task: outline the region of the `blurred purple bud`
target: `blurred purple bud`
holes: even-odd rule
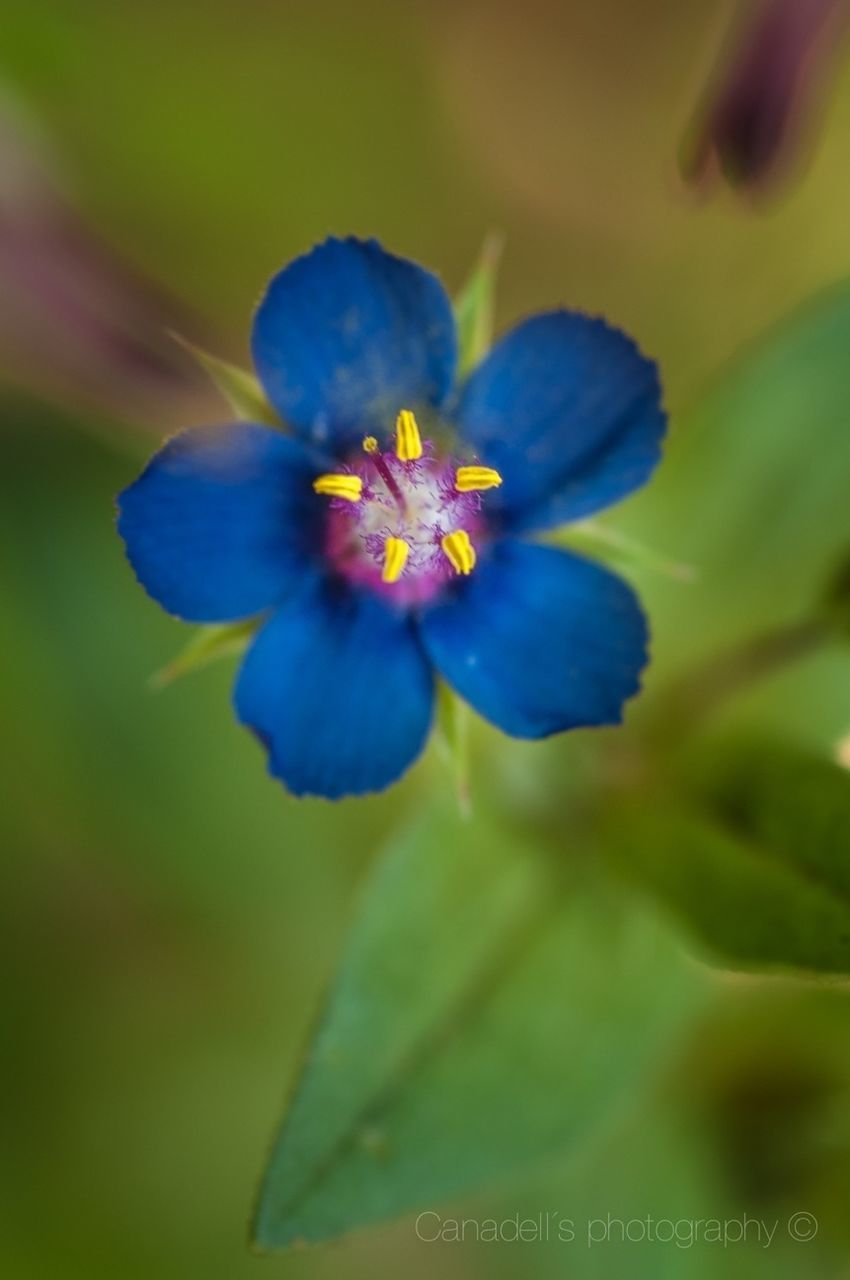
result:
[[[759,0],[742,26],[737,24],[721,59],[715,78],[684,146],[681,161],[683,176],[689,181],[707,185],[721,172],[732,185],[753,191],[768,186],[785,176],[792,162],[800,160],[804,119],[810,119],[819,93],[829,78],[830,65],[850,12],[849,0]]]
[[[7,378],[47,396],[94,408],[133,422],[150,421],[161,431],[163,420],[179,421],[201,394],[193,368],[168,336],[168,330],[198,333],[198,324],[180,301],[145,277],[105,241],[65,196],[55,177],[47,149],[29,119],[5,97],[0,97],[0,367]]]

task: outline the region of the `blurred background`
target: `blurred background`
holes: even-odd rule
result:
[[[3,766],[0,949],[5,1021],[0,1268],[18,1280],[84,1277],[396,1276],[589,1275],[692,1275],[697,1252],[598,1254],[422,1244],[408,1222],[370,1230],[331,1248],[264,1260],[247,1252],[247,1220],[273,1129],[350,917],[357,885],[399,817],[445,781],[434,752],[389,796],[341,805],[290,799],[266,777],[259,751],[234,722],[228,699],[234,664],[224,661],[154,694],[147,680],[187,639],[136,587],[113,528],[113,500],[163,435],[179,426],[224,419],[228,412],[168,330],[244,364],[252,307],[272,272],[330,232],[373,235],[460,287],[488,230],[505,236],[496,326],[559,303],[607,315],[660,361],[675,429],[766,331],[812,296],[850,276],[850,61],[842,62],[833,4],[795,6],[789,37],[767,69],[735,60],[761,7],[721,0],[422,0],[239,0],[80,0],[5,0],[0,68],[0,468],[3,586],[0,603]],[[850,1019],[843,988],[729,977],[720,1010],[669,1065],[652,1104],[597,1152],[589,1172],[552,1174],[545,1196],[577,1217],[595,1179],[630,1209],[652,1186],[662,1207],[687,1184],[694,1204],[817,1212],[828,1244],[822,1272],[842,1275],[850,1184]],[[698,647],[766,620],[785,590],[822,569],[815,534],[764,551],[755,592],[741,586],[714,612],[712,590],[655,577],[641,584],[654,622],[657,660],[647,697]],[[751,712],[831,752],[850,727],[850,668],[842,651],[758,689]],[[476,729],[477,766],[533,808],[537,788],[590,771],[584,736],[537,749]],[[711,142],[734,126],[722,96],[741,67],[757,87],[763,71],[774,121],[793,97],[793,123],[774,140],[748,117],[729,183],[710,171]],[[658,489],[622,519],[672,557],[706,564],[712,550],[695,545],[693,507]],[[790,393],[768,380],[759,439],[767,450]],[[811,1253],[769,1257],[772,1275],[814,1274]],[[762,533],[786,500],[778,491],[751,516]],[[801,414],[820,367],[801,356]],[[811,533],[826,499],[818,489],[800,527]],[[681,426],[680,467],[701,467]],[[841,397],[828,403],[839,429],[850,417]],[[749,1254],[740,1274],[762,1274]]]

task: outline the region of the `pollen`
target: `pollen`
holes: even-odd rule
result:
[[[338,473],[327,473],[316,478],[313,483],[313,488],[316,493],[325,496],[344,499],[354,503],[358,502],[362,496],[363,482],[362,478],[354,475]]]
[[[442,537],[440,544],[444,554],[456,572],[461,575],[469,575],[476,564],[476,552],[466,531],[458,530]]]
[[[367,435],[362,442],[362,446],[364,451],[369,454],[375,454],[378,450],[378,442],[375,436]]]
[[[382,573],[382,580],[386,583],[393,583],[397,581],[403,572],[410,550],[409,544],[403,539],[392,536],[386,538],[384,549],[384,561]]]
[[[502,477],[498,471],[490,467],[475,465],[457,467],[455,478],[455,491],[462,493],[488,490],[500,486],[502,482]]]
[[[396,455],[400,461],[416,461],[422,456],[423,450],[420,432],[413,413],[409,410],[403,408],[398,416],[396,426]]]

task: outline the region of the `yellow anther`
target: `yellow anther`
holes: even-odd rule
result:
[[[396,427],[396,454],[400,461],[411,461],[419,459],[423,452],[422,443],[415,417],[410,410],[404,409],[398,415]]]
[[[372,454],[378,451],[378,442],[376,437],[369,435],[364,438],[362,442],[362,447],[366,453]]]
[[[476,553],[468,535],[464,530],[458,530],[444,536],[441,540],[441,548],[457,573],[463,575],[469,575],[476,564]]]
[[[385,554],[382,575],[382,580],[387,583],[393,583],[397,581],[403,572],[409,553],[409,545],[405,540],[391,536],[386,539],[384,548]]]
[[[455,490],[461,492],[483,491],[502,485],[502,477],[498,471],[490,467],[475,465],[457,467],[455,479]]]
[[[359,476],[344,474],[327,473],[317,477],[313,483],[313,488],[316,493],[325,496],[344,499],[353,502],[359,501],[362,495],[363,481]]]

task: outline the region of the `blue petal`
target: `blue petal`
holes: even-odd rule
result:
[[[324,507],[316,501],[311,482],[321,467],[300,443],[255,423],[193,430],[175,436],[157,453],[137,480],[120,495],[118,527],[130,561],[142,586],[168,611],[189,621],[222,622],[248,617],[279,602],[300,579],[321,541],[319,522]]]
[[[624,701],[639,690],[639,675],[646,662],[647,627],[640,606],[629,585],[600,566],[555,548],[506,541],[497,545],[468,578],[457,584],[456,592],[421,618],[424,648],[447,681],[483,716],[505,732],[520,738],[538,738],[575,727],[619,723]]]
[[[515,531],[547,528],[584,516],[612,504],[644,483],[657,463],[666,424],[656,366],[641,354],[629,337],[602,321],[565,310],[531,317],[504,337],[472,374],[464,387],[458,414],[458,431],[473,445],[481,461],[500,470],[505,484],[488,496],[487,508],[502,517],[504,527]]]
[[[361,440],[364,434],[392,432],[400,408],[440,408],[453,385],[457,356],[457,339],[451,303],[437,278],[414,263],[385,252],[376,241],[329,239],[292,263],[273,278],[255,317],[252,340],[254,364],[270,401],[292,429],[324,446],[343,451]]]
[[[389,609],[377,599],[325,579],[315,581],[303,594],[283,607],[261,630],[243,662],[234,695],[238,718],[255,732],[269,750],[269,769],[296,795],[313,794],[331,799],[380,790],[396,780],[420,754],[429,733],[433,704],[433,676],[409,617]]]

